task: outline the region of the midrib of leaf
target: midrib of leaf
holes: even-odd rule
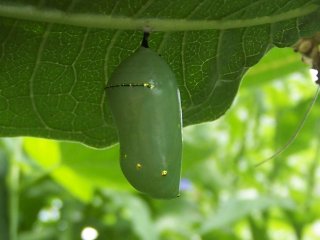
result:
[[[155,31],[188,31],[201,30],[218,29],[222,30],[255,26],[266,24],[270,24],[307,15],[317,10],[319,6],[311,4],[282,13],[270,16],[265,16],[249,19],[219,20],[195,20],[175,19],[135,18],[130,18],[122,16],[116,16],[93,14],[87,14],[67,13],[56,10],[38,9],[32,6],[2,5],[0,3],[0,16],[12,18],[61,24],[86,27],[109,29],[134,30],[141,29],[149,29]]]

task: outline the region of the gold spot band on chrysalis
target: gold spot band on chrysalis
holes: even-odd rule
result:
[[[151,89],[155,87],[153,84],[148,83],[144,83],[142,84],[123,84],[113,85],[105,87],[106,88],[110,88],[125,87],[144,87],[149,88]]]

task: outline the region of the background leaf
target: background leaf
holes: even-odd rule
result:
[[[91,200],[96,189],[106,187],[110,189],[123,190],[133,190],[122,174],[118,161],[119,157],[119,149],[118,145],[112,147],[105,150],[98,150],[90,148],[86,148],[81,145],[73,143],[60,143],[43,139],[29,138],[24,139],[24,147],[26,151],[39,166],[44,170],[44,174],[52,176],[56,182],[63,186],[73,195],[83,201],[87,201]]]

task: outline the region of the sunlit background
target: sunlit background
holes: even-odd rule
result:
[[[126,181],[121,172],[118,161],[118,145],[102,150],[92,149],[80,144],[29,138],[2,139],[0,145],[0,237],[5,235],[6,221],[18,225],[19,240],[58,240],[80,239],[85,240],[104,239],[149,240],[252,239],[298,239],[309,240],[320,239],[320,172],[319,163],[320,139],[319,102],[316,102],[296,140],[280,155],[257,167],[257,164],[271,156],[285,145],[297,128],[316,92],[317,86],[307,66],[300,62],[300,57],[289,49],[274,49],[257,65],[248,72],[242,83],[235,102],[225,115],[216,121],[185,128],[183,134],[184,143],[181,188],[181,196],[173,200],[155,200],[136,192]]]

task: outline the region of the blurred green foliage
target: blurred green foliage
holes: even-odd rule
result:
[[[43,139],[26,138],[2,139],[0,143],[0,239],[9,239],[9,235],[20,240],[50,240],[97,239],[158,240],[255,239],[320,239],[320,202],[319,134],[320,124],[318,120],[320,105],[316,103],[302,131],[290,148],[278,157],[256,168],[256,164],[270,156],[279,148],[284,145],[296,128],[316,90],[306,66],[299,62],[299,56],[286,49],[274,49],[256,66],[247,73],[235,102],[226,115],[215,122],[192,126],[184,129],[184,147],[181,197],[173,200],[155,200],[136,192],[127,182],[121,172],[118,161],[118,145],[102,150],[93,149],[77,143],[51,141]],[[271,64],[272,60],[280,63],[280,69]]]

